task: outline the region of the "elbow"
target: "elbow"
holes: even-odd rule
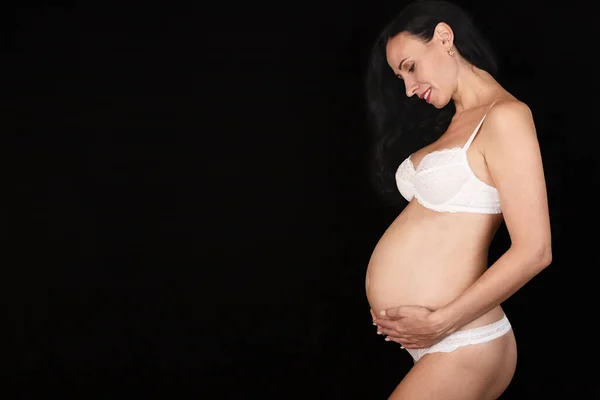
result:
[[[540,260],[542,267],[542,268],[546,268],[548,266],[552,263],[552,251],[550,246],[549,246],[544,250],[543,255]]]
[[[550,245],[532,245],[530,244],[526,246],[518,246],[519,250],[518,252],[522,255],[523,259],[527,260],[527,264],[528,264],[538,272],[544,269],[550,265],[552,261],[552,250]]]
[[[546,245],[537,247],[537,250],[533,252],[532,256],[533,262],[538,269],[542,270],[549,266],[552,262],[552,252],[551,245]]]

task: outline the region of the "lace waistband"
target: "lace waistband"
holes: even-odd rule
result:
[[[466,339],[470,344],[475,344],[479,341],[485,341],[491,336],[495,336],[499,334],[504,333],[510,329],[511,325],[506,315],[504,315],[503,318],[491,324],[471,329],[461,331],[457,331],[442,340],[444,343],[449,344],[455,342],[464,342]]]

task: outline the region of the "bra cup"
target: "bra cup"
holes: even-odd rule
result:
[[[409,183],[401,181],[397,181],[397,185],[400,193],[408,202],[410,202],[414,196],[415,190],[413,185]]]
[[[460,148],[453,148],[451,149],[445,149],[432,152],[424,156],[419,163],[417,167],[417,172],[419,173],[433,169],[449,166],[455,164],[464,164],[466,160],[466,153]]]
[[[444,204],[450,201],[454,198],[462,191],[470,177],[470,171],[463,165],[454,165],[441,168],[433,169],[421,172],[415,177],[414,185],[417,189],[419,197],[428,203],[438,205]]]
[[[478,179],[472,171],[468,162],[466,152],[460,148],[432,152],[423,157],[415,172],[413,163],[410,157],[401,163],[396,172],[396,184],[401,195],[409,202],[415,197],[424,207],[441,212],[502,213],[497,189]]]
[[[399,167],[396,172],[395,176],[398,189],[401,194],[406,200],[410,202],[414,195],[415,190],[414,185],[415,173],[411,161],[407,158]]]
[[[396,181],[399,191],[406,200],[411,201],[414,196],[422,205],[435,211],[446,212],[501,213],[500,199],[497,189],[480,180],[473,172],[467,159],[467,151],[484,121],[487,114],[487,110],[483,117],[463,147],[457,147],[433,151],[423,156],[416,167],[412,161],[410,156],[400,164],[396,172]],[[492,107],[496,101],[494,101],[488,109]]]

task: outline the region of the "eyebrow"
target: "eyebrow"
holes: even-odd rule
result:
[[[405,58],[399,63],[398,68],[401,72],[402,68],[402,64],[410,57],[407,57]],[[399,73],[398,75],[397,73],[396,76],[400,77]]]
[[[398,67],[399,70],[402,70],[402,64],[410,57],[407,57],[403,59],[400,63]]]

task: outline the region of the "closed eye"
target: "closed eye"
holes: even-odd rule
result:
[[[409,67],[408,67],[407,71],[410,73],[414,72],[415,68],[415,64],[414,63]],[[400,80],[404,80],[403,79],[400,74],[396,74],[396,75]]]

